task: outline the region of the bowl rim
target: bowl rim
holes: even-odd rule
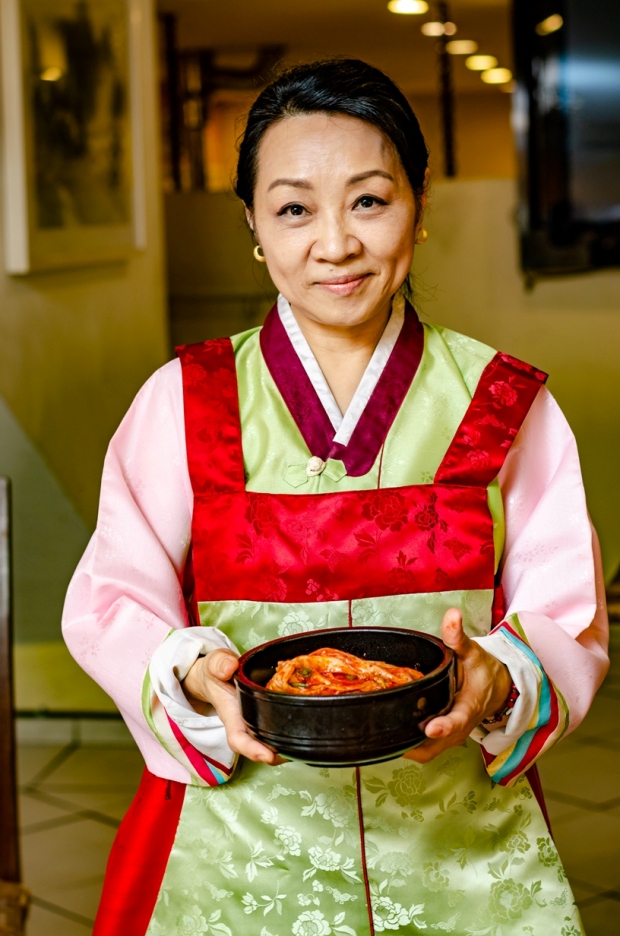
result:
[[[238,689],[242,687],[268,700],[282,704],[342,704],[356,700],[360,701],[379,697],[384,698],[410,690],[414,687],[428,687],[449,669],[455,656],[454,651],[443,643],[440,638],[424,632],[406,628],[383,626],[362,625],[353,627],[343,627],[309,630],[267,641],[252,648],[239,657],[238,668],[233,677]],[[308,635],[326,635],[353,631],[359,633],[392,633],[414,635],[435,644],[442,652],[442,661],[432,670],[420,679],[391,688],[365,692],[342,693],[337,695],[301,695],[270,690],[251,680],[244,672],[244,667],[255,654],[275,644],[284,644]]]

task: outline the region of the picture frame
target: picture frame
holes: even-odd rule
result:
[[[5,272],[18,275],[125,261],[146,244],[142,79],[143,0],[0,0],[2,71]]]

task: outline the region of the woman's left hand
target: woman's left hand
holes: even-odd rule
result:
[[[449,609],[444,616],[441,629],[441,636],[444,643],[455,651],[457,665],[457,690],[452,708],[447,714],[430,720],[425,727],[425,734],[429,740],[409,751],[403,756],[419,763],[427,763],[448,748],[462,744],[483,719],[494,715],[505,705],[512,685],[511,677],[506,666],[469,638],[463,630],[461,612],[456,609]]]

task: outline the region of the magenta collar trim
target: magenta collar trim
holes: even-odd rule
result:
[[[341,460],[344,464],[349,476],[362,476],[372,468],[399,409],[416,374],[424,348],[424,331],[414,309],[407,302],[402,329],[382,374],[355,429],[347,446],[333,441],[335,433],[330,420],[288,336],[275,306],[268,315],[260,334],[260,345],[267,367],[295,422],[309,450],[310,455]]]

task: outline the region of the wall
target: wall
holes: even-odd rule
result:
[[[0,474],[12,479],[12,498],[15,637],[18,642],[44,642],[58,638],[58,626],[65,592],[72,573],[88,542],[89,530],[4,401],[0,397]]]
[[[167,260],[172,339],[175,345],[236,333],[260,324],[274,301],[276,293],[264,265],[255,261],[252,255],[253,241],[246,223],[241,203],[232,193],[171,193],[165,196],[165,226],[168,249]]]
[[[108,440],[137,389],[147,376],[166,359],[168,353],[159,190],[158,137],[153,50],[153,12],[151,0],[142,0],[144,25],[143,40],[143,83],[145,154],[144,168],[147,194],[147,249],[137,253],[126,263],[46,274],[11,277],[0,272],[0,393],[89,527],[95,522],[101,465]],[[0,230],[0,259],[3,255],[2,234]]]
[[[425,224],[430,234],[426,244],[418,249],[414,267],[420,309],[428,320],[447,325],[533,363],[550,373],[549,387],[558,400],[574,430],[579,445],[590,510],[600,535],[607,576],[611,575],[620,563],[620,487],[617,466],[620,459],[620,369],[617,362],[620,343],[620,270],[539,282],[531,293],[525,290],[518,268],[517,238],[515,224],[516,184],[510,180],[440,182],[434,187]]]
[[[122,264],[12,278],[0,270],[0,472],[12,477],[14,496],[14,551],[17,706],[22,707],[105,708],[108,704],[102,692],[77,668],[60,642],[60,618],[66,585],[95,523],[102,464],[108,441],[140,385],[169,355],[159,177],[159,140],[154,53],[154,14],[152,0],[143,0],[142,85],[146,201],[147,247]],[[0,229],[0,265],[4,254],[3,233]]]

